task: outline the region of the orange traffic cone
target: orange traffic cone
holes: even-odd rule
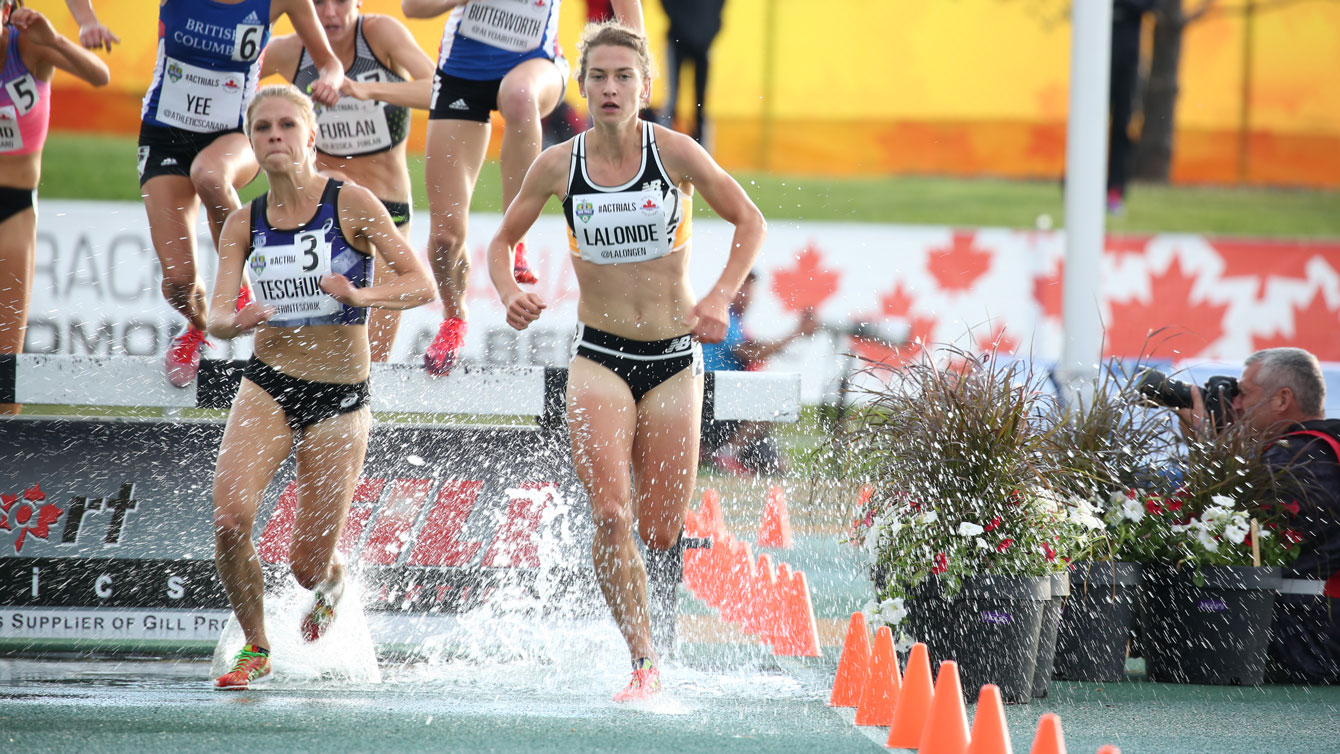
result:
[[[1040,718],[1038,728],[1030,750],[1030,754],[1066,754],[1066,748],[1061,728],[1060,718],[1054,713],[1045,713]]]
[[[724,516],[722,512],[719,493],[713,488],[709,487],[704,490],[701,507],[698,512],[699,522],[707,536],[722,536],[728,534],[724,520]]]
[[[733,539],[730,543],[730,563],[725,576],[726,592],[723,597],[720,607],[721,615],[724,619],[736,623],[744,624],[753,598],[755,575],[752,551],[749,543]]]
[[[890,748],[916,749],[920,743],[932,702],[933,690],[928,651],[925,644],[919,642],[913,645],[904,671],[902,688],[895,710],[894,718],[886,744]]]
[[[871,652],[871,642],[864,613],[858,611],[852,614],[846,634],[828,706],[839,707],[856,707],[861,700],[863,687],[867,678]]]
[[[793,535],[785,499],[785,492],[781,486],[773,485],[769,490],[758,534],[758,543],[759,547],[788,548],[792,546]]]
[[[760,555],[754,570],[754,583],[751,591],[752,597],[748,611],[746,612],[744,625],[747,632],[758,636],[763,643],[773,645],[772,628],[776,621],[778,613],[776,609],[777,583],[771,556],[765,553]]]
[[[886,726],[891,725],[895,708],[901,685],[891,631],[888,626],[880,626],[877,630],[855,718],[855,725],[873,725]]]
[[[999,688],[991,683],[981,687],[972,729],[967,754],[1012,754],[1012,745],[1009,737]]]
[[[941,665],[933,692],[930,712],[918,748],[920,754],[965,754],[969,743],[969,729],[957,663],[953,661],[944,661]]]
[[[795,571],[787,581],[781,580],[779,572],[778,589],[780,596],[778,603],[781,612],[780,635],[774,647],[774,654],[785,656],[817,657],[822,655],[819,646],[817,624],[814,614],[806,577],[802,571]]]
[[[1120,749],[1114,745],[1102,745],[1096,754],[1121,754]]]

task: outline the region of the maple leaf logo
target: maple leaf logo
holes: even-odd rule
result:
[[[975,231],[954,232],[950,247],[932,248],[927,264],[929,272],[937,281],[942,289],[948,292],[970,290],[975,284],[988,270],[992,261],[992,253],[975,246]]]
[[[906,343],[897,347],[880,341],[851,338],[852,353],[868,362],[867,366],[879,371],[892,371],[913,361],[924,349],[926,343],[930,342],[933,333],[939,321],[934,317],[915,316],[909,322],[909,329]]]
[[[1063,301],[1064,260],[1058,260],[1054,274],[1048,275],[1042,275],[1034,277],[1034,298],[1041,309],[1044,317],[1057,318],[1062,317]]]
[[[0,494],[0,528],[13,532],[13,525],[18,525],[18,536],[14,543],[15,552],[19,554],[28,534],[43,539],[48,539],[50,526],[58,520],[65,511],[58,506],[45,502],[46,496],[38,483],[18,494]]]
[[[995,327],[991,334],[978,337],[976,342],[978,350],[984,353],[996,353],[1009,355],[1017,352],[1019,343],[1006,332],[1004,324],[1000,324]]]
[[[1105,333],[1108,355],[1172,359],[1194,357],[1224,334],[1224,314],[1230,306],[1203,301],[1193,303],[1191,293],[1196,280],[1182,270],[1180,259],[1175,258],[1163,275],[1150,277],[1150,301],[1134,299],[1121,303],[1113,302],[1111,306],[1112,316]]]
[[[1294,309],[1292,335],[1281,332],[1269,337],[1253,337],[1253,350],[1278,347],[1301,347],[1313,352],[1320,361],[1340,361],[1340,341],[1336,337],[1337,326],[1340,326],[1340,313],[1328,307],[1321,292],[1317,291],[1305,307]]]
[[[905,290],[902,282],[897,282],[891,290],[879,296],[879,303],[882,313],[886,317],[906,317],[910,312],[913,301],[913,297]]]
[[[1277,277],[1301,280],[1307,280],[1306,266],[1316,254],[1309,253],[1306,243],[1244,241],[1216,241],[1212,244],[1224,262],[1222,278],[1241,277],[1255,278],[1253,298],[1260,298],[1267,277]]]
[[[773,276],[772,291],[780,300],[784,309],[791,312],[819,309],[824,302],[836,293],[841,273],[825,268],[822,263],[823,252],[811,241],[796,256],[796,265],[791,268],[778,269]]]

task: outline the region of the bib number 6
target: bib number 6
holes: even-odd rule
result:
[[[260,25],[243,25],[236,26],[235,38],[236,42],[232,58],[237,61],[252,61],[259,55],[262,36],[265,28]]]

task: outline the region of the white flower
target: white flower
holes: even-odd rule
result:
[[[887,625],[894,626],[898,625],[907,615],[907,611],[904,606],[904,602],[902,598],[885,599],[879,606],[879,610],[876,616],[878,620]]]
[[[1232,498],[1222,495],[1212,495],[1211,500],[1212,504],[1221,508],[1233,509],[1235,502]]]
[[[1197,538],[1200,544],[1207,550],[1215,553],[1218,549],[1218,543],[1215,539],[1214,534],[1209,530],[1205,528],[1198,528],[1197,533]]]
[[[1224,530],[1224,536],[1228,538],[1233,544],[1242,544],[1250,530],[1248,519],[1244,513],[1238,513],[1233,515]]]
[[[983,533],[984,531],[983,527],[973,522],[965,521],[960,523],[957,532],[960,536],[970,537],[974,537]]]
[[[990,546],[983,537],[978,537],[975,539],[975,543],[978,548],[984,551],[989,550]]]
[[[1205,510],[1199,518],[1207,527],[1219,527],[1228,519],[1231,514],[1231,510],[1220,507],[1210,507]]]
[[[1139,522],[1144,518],[1145,514],[1144,508],[1138,500],[1132,499],[1125,499],[1121,506],[1121,513],[1122,517],[1133,522]]]
[[[1109,507],[1119,507],[1130,498],[1127,493],[1120,491],[1114,491],[1109,495],[1108,502]]]
[[[915,642],[913,638],[906,633],[899,633],[895,641],[895,649],[897,652],[904,653],[908,652],[912,647]]]
[[[933,510],[929,510],[921,515],[920,519],[923,524],[932,524],[938,521],[938,513]]]

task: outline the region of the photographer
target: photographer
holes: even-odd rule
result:
[[[729,306],[729,321],[726,337],[718,344],[703,343],[704,366],[707,371],[754,371],[764,368],[767,360],[800,338],[812,335],[820,328],[813,311],[805,310],[793,331],[777,340],[761,341],[747,336],[741,323],[749,306],[757,276],[752,270]],[[716,421],[704,411],[700,458],[708,459],[718,470],[741,475],[760,473],[784,474],[787,466],[781,454],[768,436],[769,424],[765,422],[737,421]]]
[[[1325,385],[1317,357],[1299,348],[1272,348],[1256,352],[1247,359],[1235,392],[1226,380],[1220,383],[1225,398],[1232,398],[1227,420],[1246,423],[1254,430],[1275,439],[1262,456],[1267,465],[1290,468],[1295,484],[1279,491],[1281,503],[1296,511],[1292,527],[1302,534],[1301,555],[1285,569],[1284,578],[1325,582],[1316,595],[1282,593],[1277,600],[1267,676],[1273,682],[1340,684],[1340,420],[1324,418]],[[1190,388],[1191,406],[1177,410],[1185,428],[1194,433],[1202,431],[1207,414],[1200,388]]]

